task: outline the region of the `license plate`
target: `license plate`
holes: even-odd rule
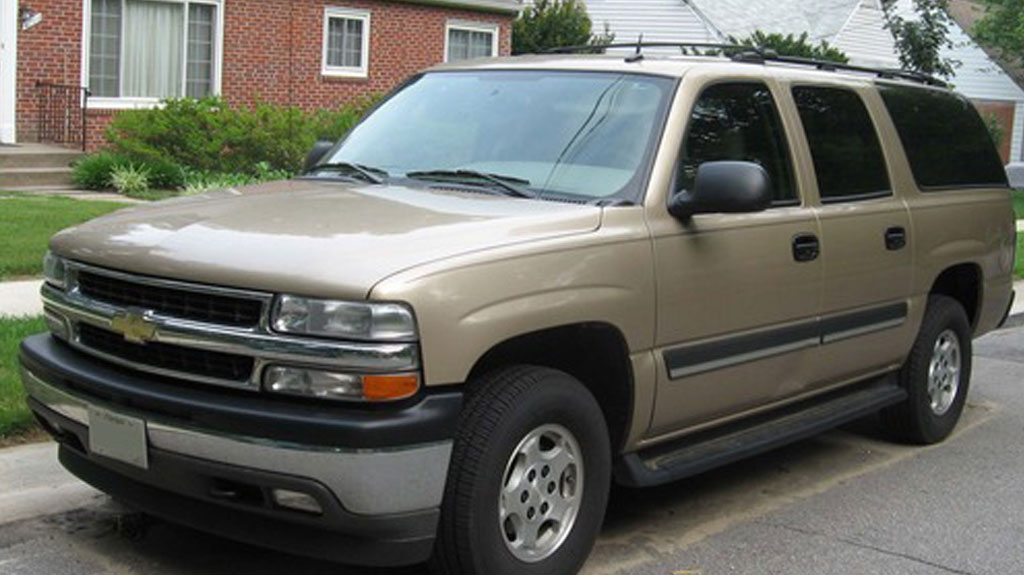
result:
[[[91,452],[140,468],[148,469],[146,425],[144,420],[126,416],[103,409],[90,406],[88,411],[89,415],[89,447]]]

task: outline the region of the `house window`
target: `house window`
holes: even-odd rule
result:
[[[450,62],[476,58],[484,58],[496,56],[498,51],[498,25],[474,23],[449,22],[447,27],[446,52],[446,61]]]
[[[137,0],[90,0],[91,11],[88,50],[88,84],[93,95],[98,98],[118,98],[140,100],[152,100],[173,97],[203,97],[215,92],[217,21],[218,5],[205,2]]]
[[[363,11],[357,11],[339,8],[326,8],[325,13],[323,36],[323,67],[322,71],[324,75],[341,76],[366,77],[368,73],[370,22],[370,13]]]

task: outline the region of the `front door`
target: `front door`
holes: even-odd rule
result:
[[[713,81],[699,90],[682,145],[674,190],[688,190],[701,163],[726,160],[756,162],[766,169],[773,183],[774,205],[762,213],[697,215],[684,222],[671,219],[660,205],[652,208],[649,216],[656,258],[658,318],[656,332],[656,351],[659,363],[658,391],[650,435],[656,436],[711,421],[797,394],[806,387],[808,366],[818,344],[817,322],[823,268],[820,259],[814,256],[813,243],[820,234],[814,211],[801,200],[789,145],[777,105],[777,95],[766,81],[752,78],[725,82]],[[796,250],[801,240],[809,244]]]
[[[16,109],[17,53],[18,15],[18,0],[0,0],[0,143],[15,143]]]

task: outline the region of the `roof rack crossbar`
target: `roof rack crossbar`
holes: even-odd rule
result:
[[[908,70],[885,68],[877,68],[809,58],[779,55],[773,50],[762,47],[723,43],[665,42],[643,42],[642,38],[636,42],[628,42],[558,47],[543,51],[546,54],[585,54],[604,53],[609,49],[632,49],[635,53],[626,59],[632,63],[643,59],[643,48],[678,48],[683,55],[690,55],[688,50],[706,50],[705,55],[714,55],[726,57],[736,61],[765,64],[771,62],[812,67],[825,71],[846,71],[872,74],[883,79],[902,79],[939,87],[948,87],[948,83],[929,75]]]

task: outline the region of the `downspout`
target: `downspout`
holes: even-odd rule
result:
[[[727,35],[716,26],[714,24],[692,0],[683,0],[684,4],[689,7],[692,11],[704,25],[708,33],[715,38],[708,38],[717,42],[728,43],[729,39]]]

